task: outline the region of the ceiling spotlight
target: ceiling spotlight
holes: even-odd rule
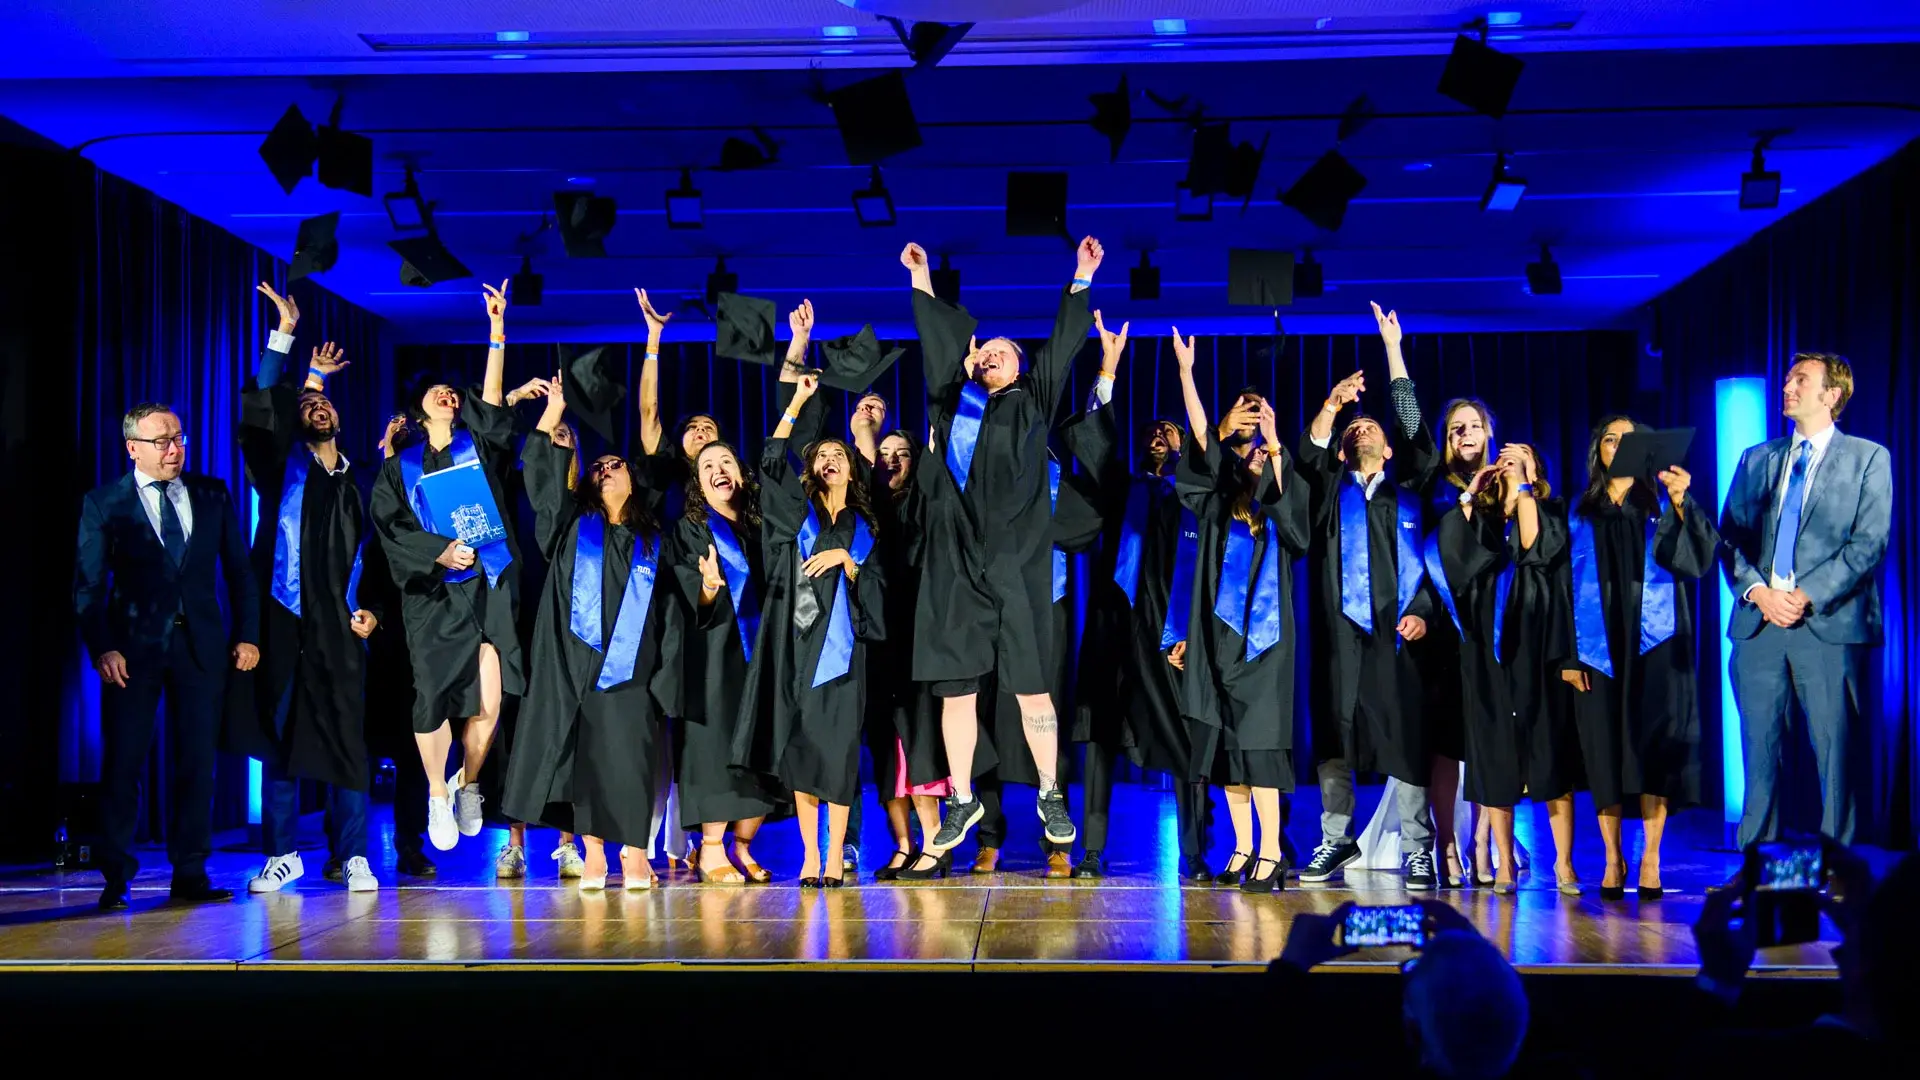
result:
[[[738,293],[738,275],[727,270],[724,256],[718,256],[714,270],[706,279],[706,298],[708,305],[717,304],[721,293]]]
[[[605,239],[617,222],[617,205],[614,199],[581,191],[554,192],[555,222],[561,236],[566,254],[571,258],[606,258]]]
[[[1129,280],[1130,287],[1129,298],[1134,301],[1155,300],[1159,299],[1161,294],[1161,269],[1151,265],[1148,252],[1142,250],[1140,266],[1131,269]]]
[[[373,192],[373,144],[370,138],[348,132],[342,127],[341,118],[345,97],[337,99],[331,111],[328,123],[317,127],[314,131],[318,181],[325,187],[343,190],[370,197]]]
[[[959,270],[951,268],[948,257],[943,253],[940,258],[939,266],[931,272],[931,282],[935,297],[957,304],[960,298],[961,279]]]
[[[1507,159],[1505,153],[1501,153],[1497,157],[1491,180],[1481,202],[1481,210],[1486,211],[1514,211],[1526,191],[1527,182],[1523,179],[1510,175],[1507,170]]]
[[[682,169],[679,187],[666,192],[665,205],[668,227],[675,229],[700,229],[703,223],[701,192],[693,187],[690,169]]]
[[[1744,210],[1777,208],[1781,189],[1781,176],[1779,172],[1765,170],[1764,151],[1778,132],[1761,133],[1753,153],[1750,171],[1742,175],[1739,193],[1739,209]]]
[[[896,224],[895,206],[890,194],[884,185],[879,166],[871,166],[868,188],[852,192],[852,201],[859,223],[863,227],[886,227]]]
[[[1324,278],[1323,265],[1314,260],[1310,250],[1306,250],[1294,267],[1294,296],[1301,298],[1318,298],[1324,296]]]
[[[1526,272],[1529,293],[1536,296],[1557,295],[1563,293],[1563,283],[1559,265],[1554,261],[1548,245],[1541,244],[1541,261],[1527,265]]]
[[[517,306],[540,306],[543,296],[543,276],[533,271],[530,256],[523,255],[520,270],[510,278],[510,292],[511,302]]]
[[[413,166],[409,164],[405,168],[405,180],[403,191],[384,195],[383,202],[393,227],[399,231],[432,230],[432,218],[433,204],[423,198],[420,192]]]

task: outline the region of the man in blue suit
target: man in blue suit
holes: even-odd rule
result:
[[[1793,434],[1745,450],[1733,479],[1721,521],[1724,572],[1737,601],[1729,626],[1732,677],[1743,729],[1746,794],[1738,844],[1775,839],[1779,833],[1777,784],[1788,706],[1796,698],[1805,714],[1822,786],[1822,833],[1845,844],[1854,842],[1857,798],[1850,767],[1861,678],[1871,649],[1883,643],[1879,571],[1887,548],[1891,516],[1890,463],[1886,447],[1841,433],[1833,424],[1853,393],[1852,371],[1844,358],[1827,353],[1796,353],[1783,389],[1784,414],[1794,425]]]
[[[231,899],[231,890],[213,888],[204,869],[211,845],[215,757],[227,667],[250,671],[257,662],[259,605],[246,547],[227,488],[218,480],[184,473],[187,440],[178,417],[166,404],[138,404],[123,417],[123,435],[133,472],[88,493],[83,500],[75,569],[74,602],[85,641],[102,682],[102,869],[107,883],[98,903],[104,911],[128,907],[127,888],[139,865],[131,850],[138,818],[140,775],[154,738],[157,707],[163,690],[168,704],[168,732],[174,758],[171,822],[167,831],[174,901],[203,902]],[[232,616],[231,627],[221,609],[217,591],[223,579]]]

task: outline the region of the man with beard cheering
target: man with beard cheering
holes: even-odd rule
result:
[[[266,864],[249,883],[249,892],[274,892],[304,876],[304,868],[295,843],[300,779],[327,785],[330,855],[342,864],[347,889],[365,893],[379,888],[366,857],[367,790],[370,782],[364,727],[366,652],[363,642],[379,624],[377,612],[359,600],[364,543],[372,528],[356,467],[338,448],[339,414],[326,394],[326,380],[348,366],[333,342],[315,349],[304,377],[282,378],[300,311],[294,301],[263,283],[257,287],[279,309],[279,327],[270,337],[252,385],[243,396],[239,438],[250,484],[259,495],[261,511],[251,552],[261,606],[261,663],[252,677],[231,680],[240,706],[228,709],[235,749],[264,762],[262,832]]]

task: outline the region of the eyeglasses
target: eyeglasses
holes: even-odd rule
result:
[[[188,436],[183,433],[177,435],[146,439],[132,439],[128,441],[143,443],[153,446],[157,452],[165,454],[171,447],[176,445],[184,450],[188,444]]]

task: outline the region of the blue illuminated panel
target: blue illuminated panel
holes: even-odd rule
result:
[[[1767,382],[1758,376],[1717,379],[1715,418],[1718,509],[1724,515],[1727,495],[1744,450],[1767,440]],[[1731,649],[1721,646],[1721,731],[1723,780],[1725,796],[1724,819],[1728,824],[1738,824],[1744,809],[1744,759],[1740,717],[1735,700],[1729,664]],[[1724,643],[1736,600],[1721,574],[1714,574],[1720,585],[1721,611],[1721,636]]]
[[[247,820],[249,825],[259,825],[262,819],[263,766],[258,759],[248,758]],[[246,535],[250,544],[257,531],[259,504],[258,492],[248,485],[249,505],[249,523]]]

